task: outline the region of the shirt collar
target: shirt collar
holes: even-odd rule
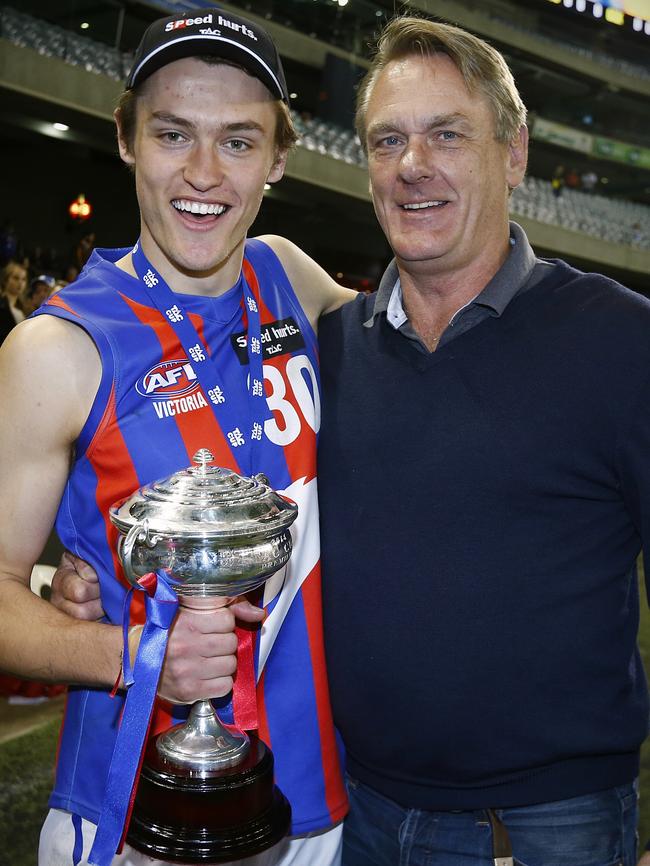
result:
[[[506,260],[499,270],[486,286],[470,301],[462,309],[471,304],[486,306],[494,316],[500,316],[513,298],[528,281],[538,261],[523,230],[518,224],[510,221],[510,238],[511,250]],[[379,314],[386,313],[392,326],[398,328],[408,320],[403,307],[401,285],[396,261],[393,259],[388,266],[379,284],[372,315],[363,325],[370,328]]]

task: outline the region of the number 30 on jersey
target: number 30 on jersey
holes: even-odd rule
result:
[[[263,365],[263,371],[266,382],[267,403],[274,417],[265,422],[264,431],[269,440],[275,444],[283,447],[290,444],[298,438],[304,420],[316,434],[320,428],[321,408],[317,377],[309,358],[303,354],[290,357],[287,361],[284,374],[275,366],[268,364]]]

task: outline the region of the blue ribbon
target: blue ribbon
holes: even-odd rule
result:
[[[169,575],[158,570],[154,596],[147,594],[145,600],[146,620],[133,671],[133,682],[128,691],[109,769],[104,799],[93,845],[87,862],[95,866],[109,866],[120,845],[129,811],[131,798],[139,768],[152,715],[156,693],[167,645],[169,631],[178,607],[178,598],[171,585]],[[127,641],[125,657],[129,654]]]

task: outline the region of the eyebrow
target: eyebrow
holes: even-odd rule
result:
[[[193,131],[197,129],[197,124],[190,120],[179,116],[162,111],[154,111],[151,116],[151,120],[178,126]],[[246,120],[229,123],[225,123],[218,125],[219,129],[223,132],[246,132],[257,131],[264,132],[264,126],[253,120]]]

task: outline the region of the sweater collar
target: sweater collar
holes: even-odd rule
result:
[[[533,284],[530,279],[536,266],[540,261],[535,255],[524,231],[518,224],[510,221],[510,253],[498,272],[474,298],[461,308],[462,310],[471,305],[479,305],[485,307],[492,316],[500,316],[513,298],[520,290]],[[401,284],[396,262],[394,258],[388,266],[382,278],[376,295],[372,315],[364,323],[364,327],[371,327],[379,314],[388,312],[392,326],[399,328],[408,318],[403,308]]]

